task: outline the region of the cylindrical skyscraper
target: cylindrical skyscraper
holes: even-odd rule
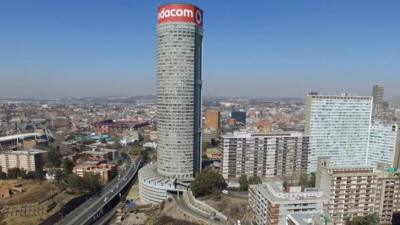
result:
[[[172,177],[182,180],[189,180],[200,170],[200,166],[201,153],[200,149],[201,115],[201,70],[202,58],[203,14],[202,10],[193,5],[183,4],[169,4],[158,7],[157,46],[157,115],[158,145],[157,149],[158,173],[163,176]]]
[[[158,7],[157,44],[157,129],[158,140],[156,164],[148,164],[139,171],[139,197],[145,203],[158,204],[167,198],[169,193],[183,192],[187,190],[188,182],[192,180],[194,176],[200,172],[201,166],[201,90],[202,82],[201,77],[203,25],[203,11],[192,4],[168,4]]]

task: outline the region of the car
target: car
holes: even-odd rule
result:
[[[106,196],[104,199],[104,202],[107,202],[108,198]]]

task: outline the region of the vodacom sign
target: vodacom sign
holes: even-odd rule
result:
[[[163,5],[158,8],[158,22],[159,24],[169,22],[191,22],[201,26],[203,25],[203,14],[202,10],[193,5],[183,4],[170,4],[168,5]]]

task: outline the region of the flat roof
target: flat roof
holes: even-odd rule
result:
[[[21,155],[36,154],[47,153],[47,151],[36,149],[28,149],[30,150],[26,150],[10,151],[0,152],[0,154],[5,154],[3,155],[8,154]]]
[[[250,185],[251,189],[259,192],[268,200],[274,203],[283,204],[290,204],[296,202],[301,202],[308,203],[329,201],[328,197],[323,194],[322,190],[312,188],[314,189],[305,189],[304,191],[300,191],[284,192],[281,181],[271,181],[262,184]],[[291,187],[297,190],[297,187]]]

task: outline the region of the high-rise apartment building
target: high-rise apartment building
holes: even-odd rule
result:
[[[307,103],[305,133],[310,137],[309,152],[309,158],[308,172],[315,172],[317,168],[317,161],[319,157],[331,157],[331,165],[342,166],[368,165],[375,166],[379,163],[389,164],[393,166],[399,166],[399,128],[396,124],[372,120],[372,98],[368,97],[341,95],[319,95],[315,93],[307,96]]]
[[[256,185],[250,185],[249,190],[249,205],[255,215],[255,222],[259,225],[285,225],[289,214],[308,213],[322,213],[328,201],[328,197],[320,190],[313,188],[309,188],[302,191],[301,187],[291,187],[285,190],[281,182],[277,181],[270,181],[265,183]]]
[[[367,157],[367,165],[376,166],[380,163],[388,164],[395,167],[400,167],[400,154],[399,150],[400,146],[400,131],[398,125],[394,123],[386,123],[378,121],[373,121],[371,125],[369,142],[368,146]]]
[[[396,174],[396,169],[380,164],[378,168],[370,166],[355,166],[339,167],[331,165],[329,158],[320,158],[318,166],[318,170],[316,178],[316,187],[322,190],[328,196],[330,196],[328,207],[328,212],[331,220],[334,225],[341,225],[348,224],[348,221],[357,216],[365,216],[374,213],[378,213],[382,224],[391,224],[394,212],[400,212],[400,180]]]
[[[204,127],[206,129],[214,129],[219,130],[220,128],[220,112],[218,111],[212,110],[208,110],[205,112],[205,116]]]
[[[223,152],[222,171],[224,179],[234,179],[238,178],[242,175],[265,177],[286,177],[292,179],[296,179],[301,173],[306,171],[308,162],[308,137],[299,132],[275,133],[266,134],[264,133],[254,134],[250,133],[238,132],[226,134],[221,136],[221,148]]]
[[[388,172],[395,168],[388,168],[384,166],[380,166],[376,171],[377,175],[377,185],[375,205],[375,212],[377,212],[380,218],[381,224],[385,224],[389,225],[392,224],[396,224],[394,221],[395,214],[400,215],[400,181],[399,177],[400,175],[400,171],[392,172]]]
[[[373,85],[372,95],[373,99],[373,114],[374,118],[382,118],[384,113],[384,102],[385,104],[384,97],[384,87],[379,85]]]
[[[384,101],[384,87],[379,85],[373,85],[372,97],[373,97],[374,104],[382,104]]]
[[[195,175],[201,171],[201,105],[202,67],[203,11],[192,4],[169,4],[162,5],[158,9],[157,42],[157,132],[158,137],[157,156],[157,166],[151,165],[145,167],[139,171],[139,178],[140,196],[143,201],[156,204],[165,199],[167,190],[176,189],[176,180],[183,182],[192,180]]]
[[[340,95],[319,95],[314,93],[307,96],[306,122],[305,127],[305,134],[310,137],[309,152],[309,159],[308,172],[315,172],[317,168],[317,161],[319,157],[331,157],[331,163],[339,166],[358,165],[364,165],[367,161],[367,151],[370,132],[372,109],[372,97],[354,96],[350,96],[346,94]]]
[[[246,112],[244,111],[232,111],[231,114],[231,118],[235,119],[237,123],[246,124]]]

